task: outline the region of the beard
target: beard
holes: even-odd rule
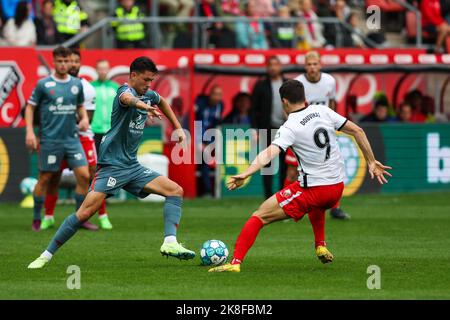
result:
[[[68,73],[72,76],[74,77],[78,77],[79,71],[81,69],[77,68],[70,68]]]

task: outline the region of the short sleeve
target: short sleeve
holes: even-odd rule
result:
[[[347,120],[348,119],[344,117],[327,107],[322,108],[324,109],[327,114],[328,117],[335,129],[336,130],[341,130],[344,125],[346,124]]]
[[[38,82],[38,83],[32,92],[32,93],[27,103],[33,106],[37,106],[40,102],[42,98],[43,94],[41,82]]]
[[[150,90],[146,93],[147,98],[151,99],[150,100],[152,105],[159,105],[161,99],[159,94],[157,92]]]
[[[77,97],[77,105],[83,105],[84,103],[84,92],[83,87],[81,83],[80,81],[78,87],[79,87],[79,91]]]
[[[127,106],[123,104],[122,105],[120,98],[121,100],[121,96],[125,93],[129,93],[133,95],[134,95],[133,90],[129,87],[126,85],[122,85],[117,91],[118,99],[120,106],[125,107]]]
[[[330,80],[331,88],[330,95],[329,99],[332,100],[336,100],[336,81],[334,77],[331,77],[331,82]]]
[[[292,129],[288,128],[288,127],[284,125],[279,128],[279,129],[276,134],[275,138],[272,142],[272,144],[277,146],[281,148],[284,151],[295,143],[295,134]]]

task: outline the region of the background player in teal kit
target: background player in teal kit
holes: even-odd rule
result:
[[[77,211],[65,219],[47,248],[28,268],[33,269],[41,268],[49,262],[56,250],[74,235],[84,221],[88,220],[99,208],[104,198],[115,194],[122,188],[139,197],[144,197],[151,193],[155,193],[166,197],[164,208],[164,218],[165,238],[160,250],[163,255],[172,256],[181,259],[191,259],[195,257],[195,253],[185,248],[177,242],[176,235],[181,216],[181,210],[183,190],[180,186],[168,178],[140,165],[137,160],[137,151],[147,118],[162,117],[154,105],[158,106],[160,111],[164,114],[176,129],[175,132],[178,138],[178,142],[184,144],[186,137],[168,102],[157,93],[149,89],[151,82],[156,78],[158,70],[152,60],[146,57],[139,57],[133,61],[130,67],[129,83],[120,87],[114,101],[111,119],[111,128],[102,139],[97,171],[86,199]]]
[[[86,131],[89,126],[89,122],[86,110],[83,106],[84,98],[83,89],[80,79],[72,77],[68,73],[70,65],[70,50],[64,47],[58,47],[53,52],[55,74],[40,80],[34,90],[27,104],[25,113],[26,129],[26,146],[32,150],[37,150],[39,145],[39,175],[38,182],[34,190],[34,215],[32,229],[39,232],[41,221],[41,211],[48,184],[54,174],[59,171],[62,159],[66,159],[69,166],[73,169],[77,182],[75,193],[77,208],[81,205],[88,190],[89,184],[89,173],[86,159],[77,132],[77,113],[79,118],[78,128],[82,131]],[[33,129],[33,118],[36,111],[39,115],[40,123],[39,134],[40,140],[39,144]]]

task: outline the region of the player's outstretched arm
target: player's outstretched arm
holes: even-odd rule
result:
[[[36,150],[37,148],[37,140],[34,131],[33,125],[34,111],[35,111],[33,106],[29,104],[26,105],[25,113],[26,133],[26,146],[31,150]]]
[[[343,132],[353,136],[355,139],[363,154],[368,165],[368,169],[372,179],[376,177],[379,183],[383,184],[388,182],[385,176],[393,177],[390,173],[385,170],[392,169],[392,168],[384,165],[375,159],[373,152],[364,130],[351,121],[347,121],[343,128],[340,130]]]
[[[257,156],[249,167],[242,173],[231,177],[227,184],[229,190],[233,190],[243,185],[244,181],[249,177],[260,170],[269,163],[274,158],[280,153],[280,148],[277,146],[272,144],[261,152]]]
[[[158,106],[161,111],[166,117],[168,119],[175,129],[175,132],[177,136],[178,141],[177,142],[182,144],[183,148],[187,147],[186,146],[186,136],[183,129],[176,116],[169,104],[163,97],[160,97],[160,102]]]
[[[157,117],[161,120],[161,114],[158,112],[156,107],[148,105],[130,93],[126,92],[122,94],[121,93],[120,100],[121,106],[126,107],[131,107],[147,111],[148,115],[152,118],[156,116]]]

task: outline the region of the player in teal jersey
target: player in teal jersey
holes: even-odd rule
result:
[[[34,90],[27,104],[25,113],[26,129],[26,146],[32,150],[39,150],[39,178],[33,194],[34,198],[34,215],[32,227],[33,231],[39,231],[41,222],[41,211],[44,199],[49,182],[55,173],[59,171],[62,159],[66,159],[69,165],[73,169],[77,182],[75,193],[77,208],[81,205],[88,190],[89,184],[89,173],[86,159],[78,137],[77,128],[77,114],[79,118],[78,128],[82,131],[86,131],[89,126],[88,116],[83,104],[84,100],[83,89],[80,79],[72,77],[68,73],[70,65],[69,63],[70,49],[59,47],[53,51],[55,74],[40,80]],[[39,145],[33,127],[33,119],[35,111],[39,113],[40,120],[39,137]]]
[[[116,194],[121,188],[139,197],[145,197],[152,192],[166,197],[164,208],[164,241],[160,249],[161,254],[187,260],[195,257],[195,253],[179,244],[176,237],[178,227],[181,217],[181,210],[183,190],[178,184],[148,168],[141,166],[137,160],[137,151],[148,116],[162,118],[154,104],[158,106],[160,111],[164,114],[176,129],[175,133],[178,138],[178,143],[185,144],[186,136],[169,104],[157,93],[149,89],[150,84],[156,78],[158,70],[152,60],[146,57],[139,57],[133,61],[130,67],[129,83],[120,87],[113,104],[111,128],[102,139],[97,171],[89,192],[79,210],[65,219],[47,248],[40,256],[27,267],[31,269],[38,269],[43,267],[49,262],[56,250],[72,237],[80,227],[83,222],[88,220],[99,208],[102,202],[106,197]]]

